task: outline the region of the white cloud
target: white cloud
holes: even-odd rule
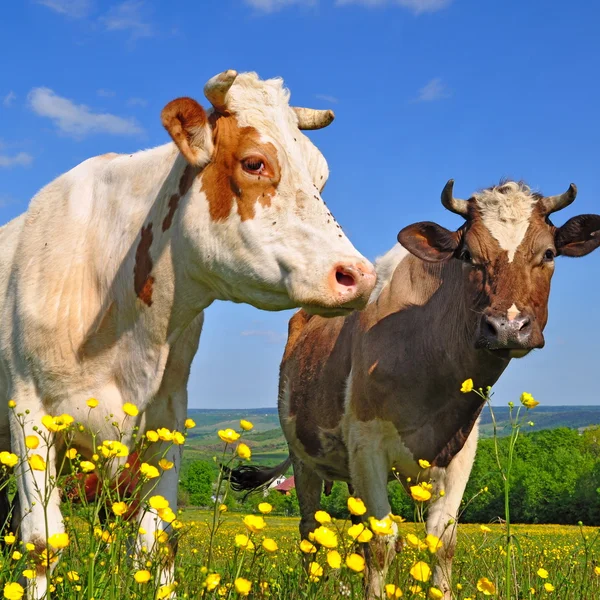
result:
[[[19,152],[18,154],[11,156],[4,154],[0,154],[0,168],[9,168],[17,166],[29,166],[33,161],[33,157],[29,154],[25,152]]]
[[[378,7],[388,5],[396,5],[411,10],[414,14],[432,13],[442,9],[450,4],[453,0],[336,0],[337,5],[359,4],[368,7]]]
[[[415,100],[418,102],[430,102],[439,100],[450,97],[451,94],[447,87],[443,82],[441,78],[434,78],[419,90],[419,95]]]
[[[77,137],[82,137],[89,134],[100,133],[115,135],[137,135],[143,133],[143,129],[132,119],[127,119],[107,113],[94,113],[88,106],[81,104],[75,104],[72,100],[57,95],[53,90],[43,87],[32,89],[28,96],[29,106],[39,116],[50,118],[61,132]]]
[[[97,95],[101,97],[112,97],[116,96],[116,94],[113,90],[101,88],[96,91]]]
[[[6,107],[11,107],[13,103],[16,98],[17,97],[15,93],[11,90],[7,95],[3,97],[2,102],[2,104]]]
[[[337,104],[339,102],[338,98],[335,97],[330,95],[322,94],[316,94],[315,97],[326,102]]]
[[[110,9],[106,16],[101,19],[106,29],[110,31],[130,31],[133,38],[149,37],[153,35],[153,31],[152,27],[143,16],[144,0],[126,0]]]
[[[145,107],[148,105],[148,101],[142,98],[136,97],[132,97],[127,101],[127,105],[132,106],[136,106]]]
[[[287,334],[271,330],[247,330],[241,332],[240,335],[244,337],[263,337],[267,342],[272,343],[278,344],[284,342],[287,338]]]
[[[92,0],[36,0],[38,4],[43,5],[61,14],[63,14],[73,18],[84,18],[90,13],[93,7],[93,3]]]
[[[259,11],[267,13],[272,13],[292,5],[298,5],[313,6],[317,4],[318,0],[244,0],[246,4],[247,4]]]

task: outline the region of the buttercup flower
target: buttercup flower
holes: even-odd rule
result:
[[[159,460],[158,465],[164,470],[169,470],[174,467],[174,463],[165,458],[163,458]]]
[[[204,584],[207,590],[207,591],[211,591],[215,589],[219,584],[221,580],[221,576],[217,573],[213,573],[208,575],[206,579]]]
[[[373,532],[378,535],[390,535],[394,534],[394,529],[392,525],[392,521],[387,516],[383,519],[379,520],[374,518],[375,517],[370,517],[369,522],[370,527]]]
[[[36,449],[39,445],[39,438],[35,435],[27,435],[25,439],[26,447],[29,449]]]
[[[410,492],[413,499],[417,501],[422,502],[428,501],[431,497],[431,492],[423,487],[422,485],[416,485],[414,486],[410,486]]]
[[[480,530],[484,533],[489,533],[492,531],[491,528],[485,525],[481,525],[480,528]]]
[[[240,420],[240,426],[244,431],[248,431],[252,430],[254,426],[253,423],[247,420],[242,420],[244,419]]]
[[[274,539],[269,538],[265,538],[262,543],[263,548],[269,552],[275,552],[278,550],[278,546]]]
[[[337,535],[334,531],[323,526],[319,526],[314,532],[314,538],[317,543],[326,548],[331,549],[337,547],[338,542]]]
[[[159,517],[164,521],[168,523],[171,523],[176,520],[176,516],[172,509],[169,507],[166,508],[158,510]]]
[[[477,582],[476,586],[478,591],[482,592],[486,596],[492,595],[496,593],[496,589],[494,584],[486,577],[481,577]]]
[[[248,530],[253,533],[257,533],[266,527],[266,523],[262,516],[251,515],[247,515],[243,520],[244,524]]]
[[[151,508],[158,510],[164,509],[169,507],[169,501],[161,495],[154,495],[148,501]]]
[[[433,587],[429,589],[428,593],[428,597],[432,600],[442,600],[444,595],[442,591],[437,588]]]
[[[546,582],[545,584],[544,582],[544,588],[546,592],[551,593],[554,591],[555,591],[555,587],[550,583]]]
[[[361,543],[368,543],[372,539],[373,535],[372,531],[366,527],[363,523],[359,523],[348,528],[347,532],[352,538]]]
[[[13,534],[11,533],[4,536],[4,542],[9,545],[10,545],[14,544],[16,540],[16,536]]]
[[[265,514],[269,514],[272,510],[273,509],[272,505],[266,502],[263,502],[258,504],[258,509],[261,513]]]
[[[240,443],[237,447],[237,453],[239,457],[245,460],[249,460],[251,457],[251,449],[244,443]]]
[[[535,400],[533,396],[529,393],[524,391],[521,395],[520,400],[523,405],[524,406],[528,409],[532,409],[539,405],[539,402]]]
[[[128,447],[119,441],[109,440],[105,440],[100,448],[100,452],[105,458],[118,457],[127,457],[129,453]]]
[[[239,439],[240,434],[236,432],[232,429],[228,428],[228,429],[218,431],[218,435],[220,439],[226,443],[233,443]]]
[[[330,523],[331,521],[331,517],[326,511],[320,510],[315,513],[315,520],[322,525],[326,523]]]
[[[34,579],[36,576],[36,571],[32,569],[27,569],[23,571],[23,576],[27,579]]]
[[[67,574],[67,578],[72,582],[79,581],[80,578],[78,573],[75,571],[68,571]]]
[[[85,461],[81,461],[79,466],[84,473],[88,473],[94,471],[96,465],[92,462],[88,461],[83,460]]]
[[[183,445],[185,442],[185,437],[181,432],[175,431],[172,434],[172,440],[175,445]]]
[[[300,548],[303,553],[307,554],[312,553],[316,553],[317,549],[315,545],[308,540],[307,539],[303,539],[300,543]]]
[[[139,570],[134,574],[134,578],[137,583],[142,584],[147,583],[151,578],[151,573],[147,570]]]
[[[125,414],[129,416],[134,417],[138,415],[139,413],[139,409],[134,404],[127,402],[122,407]]]
[[[352,553],[347,556],[346,561],[346,565],[352,570],[356,572],[362,572],[365,567],[365,562],[363,557],[356,553]]]
[[[421,550],[427,548],[427,544],[419,539],[415,534],[410,533],[405,536],[406,542],[407,540],[408,545],[416,549]]]
[[[428,534],[425,539],[425,543],[430,553],[434,554],[440,549],[441,549],[443,544],[440,539],[436,536],[432,534]]]
[[[46,469],[46,463],[44,459],[38,454],[33,454],[28,458],[28,462],[32,470],[43,471]]]
[[[235,580],[234,585],[236,591],[239,595],[244,596],[248,596],[251,590],[252,584],[249,580],[240,577]]]
[[[76,449],[74,448],[69,448],[66,452],[66,457],[70,459],[70,460],[74,460],[78,454]]]
[[[3,595],[6,600],[21,600],[24,594],[24,588],[20,584],[16,582],[6,583],[3,590]]]
[[[420,582],[427,582],[431,576],[431,570],[428,564],[422,561],[419,561],[413,565],[409,571],[411,576],[416,580]]]
[[[89,398],[86,403],[88,407],[93,408],[97,407],[99,403],[97,399],[95,398]]]
[[[15,466],[19,461],[17,454],[5,451],[1,451],[0,454],[0,463],[6,466],[11,468]]]
[[[67,533],[57,533],[52,535],[48,539],[48,544],[55,549],[61,549],[67,547],[69,544],[69,537]]]
[[[165,441],[172,441],[173,439],[173,434],[169,429],[165,428],[159,428],[156,432],[160,440]]]
[[[42,424],[50,431],[55,432],[61,431],[65,429],[74,422],[74,418],[67,414],[61,414],[63,415],[53,417],[49,415],[44,415],[41,420]]]
[[[386,598],[391,599],[399,598],[403,596],[401,589],[395,585],[393,584],[387,584],[385,587]]]
[[[468,393],[472,391],[474,386],[473,382],[474,381],[470,378],[463,382],[460,391],[463,393]]]
[[[339,569],[341,566],[342,558],[338,551],[334,550],[330,550],[327,554],[327,558],[326,559],[329,566],[333,569]]]
[[[537,574],[540,578],[544,579],[548,578],[549,573],[548,572],[547,570],[543,568],[539,568],[537,572]]]
[[[253,550],[254,546],[253,542],[247,536],[242,534],[235,535],[235,545],[245,550]]]
[[[348,509],[351,514],[357,516],[363,516],[366,512],[366,507],[363,501],[359,498],[349,497],[347,503]]]
[[[423,459],[419,459],[418,462],[419,466],[423,469],[426,469],[431,467],[431,465],[428,460]]]
[[[157,432],[153,430],[150,430],[145,433],[147,440],[154,443],[159,440],[159,437]]]
[[[142,463],[139,470],[141,474],[147,479],[151,479],[159,477],[160,474],[157,468],[147,463]]]
[[[315,562],[311,562],[309,566],[309,580],[314,582],[319,580],[319,579],[323,574],[323,570],[322,566]]]
[[[16,402],[13,400],[9,400],[8,403],[8,407],[12,409],[14,409],[16,406]]]
[[[184,425],[185,429],[191,429],[197,426],[194,420],[190,418],[188,418],[187,420],[186,418]]]
[[[113,513],[117,516],[121,516],[125,514],[127,512],[128,508],[127,504],[124,502],[117,502],[113,503],[112,508]]]

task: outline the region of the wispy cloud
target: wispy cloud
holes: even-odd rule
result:
[[[83,18],[89,15],[93,7],[93,0],[36,0],[37,3],[45,6],[61,14],[63,14],[72,18]]]
[[[451,96],[451,92],[443,82],[441,78],[434,78],[419,90],[419,94],[415,100],[417,102],[431,102],[447,98]]]
[[[125,0],[125,1],[111,8],[105,16],[101,20],[108,31],[129,31],[134,39],[145,37],[149,37],[153,35],[153,28],[144,15],[144,8],[145,2],[142,0]]]
[[[247,4],[258,11],[266,13],[272,13],[292,5],[315,6],[318,2],[318,0],[244,0],[246,4]]]
[[[127,105],[132,106],[136,106],[145,107],[148,105],[148,101],[143,98],[135,97],[133,97],[129,99],[128,98]]]
[[[333,96],[324,94],[316,94],[315,97],[326,102],[337,104],[339,101],[339,99]]]
[[[33,157],[29,154],[25,152],[20,152],[14,155],[9,155],[0,153],[0,168],[11,168],[17,166],[29,166],[33,161]]]
[[[396,5],[411,10],[414,14],[431,13],[436,12],[444,8],[450,4],[453,0],[336,0],[336,5],[341,5],[356,4],[368,7],[379,7],[387,5],[391,6]]]
[[[273,330],[247,330],[241,332],[240,335],[244,337],[262,337],[269,343],[279,344],[285,341],[287,337],[287,334],[278,332]]]
[[[103,88],[99,88],[96,92],[98,96],[103,97],[115,97],[117,93],[112,90]]]
[[[17,97],[15,93],[11,90],[7,95],[2,98],[2,104],[6,107],[11,107],[14,101]]]
[[[128,119],[107,113],[94,113],[88,106],[81,104],[75,104],[72,100],[57,95],[52,89],[42,87],[32,89],[28,96],[29,106],[37,115],[51,119],[60,132],[80,138],[90,134],[101,133],[115,135],[137,135],[143,133],[143,129],[138,125],[134,119]]]

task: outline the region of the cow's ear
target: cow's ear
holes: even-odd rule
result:
[[[191,98],[183,97],[169,102],[161,112],[161,119],[163,125],[187,161],[191,164],[197,166],[203,166],[209,162],[213,151],[212,135],[207,116],[201,105]]]
[[[588,214],[572,217],[561,227],[556,230],[555,237],[555,243],[558,255],[576,257],[585,256],[600,246],[600,215]]]
[[[398,235],[398,241],[410,252],[417,257],[428,262],[441,262],[449,260],[454,254],[460,242],[460,236],[459,232],[452,232],[432,222],[422,222],[410,225],[401,230]]]

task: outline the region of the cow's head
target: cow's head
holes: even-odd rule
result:
[[[328,176],[327,163],[322,155],[301,130],[325,128],[334,118],[331,111],[294,108],[289,105],[289,94],[280,79],[261,81],[256,74],[227,71],[209,80],[204,91],[213,108],[207,112],[194,100],[182,97],[171,102],[162,111],[162,123],[197,176],[183,206],[182,229],[198,260],[202,277],[218,298],[250,303],[260,308],[275,310],[300,306],[324,314],[334,314],[364,307],[374,286],[375,274],[373,267],[351,244],[320,197]]]
[[[525,356],[531,349],[544,347],[543,330],[547,322],[550,285],[556,256],[580,257],[590,253],[600,245],[600,215],[582,215],[574,217],[561,227],[554,226],[548,215],[570,205],[576,197],[576,187],[572,184],[563,195],[545,197],[532,191],[526,184],[509,181],[474,194],[469,200],[460,200],[453,197],[453,180],[449,180],[442,193],[442,203],[447,209],[464,217],[466,223],[455,233],[430,222],[417,223],[403,229],[398,236],[400,243],[416,256],[428,262],[461,261],[466,284],[468,308],[480,315],[475,341],[476,346],[508,358]]]

